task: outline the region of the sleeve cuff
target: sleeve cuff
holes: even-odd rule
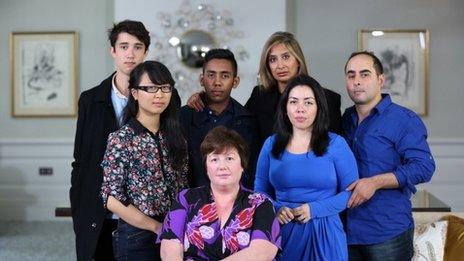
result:
[[[126,207],[131,204],[130,200],[128,199],[124,199],[126,200],[122,200],[121,203]]]
[[[313,203],[308,203],[310,210],[310,217],[311,219],[319,217],[320,209],[320,204],[317,202],[311,202]]]
[[[407,178],[406,176],[401,169],[396,169],[398,170],[393,171],[393,174],[396,178],[398,182],[399,186],[399,188],[404,188],[407,184]]]
[[[103,202],[105,208],[107,208],[107,205],[109,196],[111,196],[113,197],[121,203],[126,207],[130,204],[132,203],[131,200],[124,196],[119,195],[115,195],[110,193],[111,194],[102,194],[102,198]]]
[[[279,203],[275,202],[277,201],[272,200],[272,203],[274,207],[274,209],[276,214],[283,205]]]

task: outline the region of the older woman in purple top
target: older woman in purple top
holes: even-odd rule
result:
[[[210,180],[210,185],[181,191],[178,196],[164,222],[161,237],[161,257],[165,260],[199,260],[273,260],[280,246],[280,230],[271,201],[262,194],[249,191],[241,187],[239,183],[243,171],[247,165],[248,153],[246,144],[238,133],[221,126],[210,131],[201,144],[201,152],[205,163],[207,174]]]

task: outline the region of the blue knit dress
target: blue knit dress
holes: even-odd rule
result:
[[[300,154],[294,154],[285,150],[280,158],[275,158],[272,154],[272,149],[275,139],[275,135],[268,138],[262,148],[257,165],[255,185],[255,191],[265,193],[274,200],[274,206],[277,212],[283,205],[293,209],[304,203],[309,203],[311,214],[311,219],[303,225],[297,221],[292,221],[282,226],[281,232],[282,240],[282,251],[278,257],[279,260],[348,260],[348,255],[346,237],[342,223],[338,214],[345,209],[351,193],[345,190],[350,184],[358,179],[358,174],[356,162],[352,152],[343,138],[333,133],[329,133],[330,142],[326,153],[318,158],[312,151]]]

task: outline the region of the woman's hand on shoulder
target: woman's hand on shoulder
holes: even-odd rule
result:
[[[202,111],[205,106],[202,100],[202,96],[206,95],[205,94],[204,91],[200,91],[191,95],[187,101],[187,106],[191,108],[196,110],[197,112]]]

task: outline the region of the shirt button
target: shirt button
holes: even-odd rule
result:
[[[97,224],[95,222],[91,224],[92,229],[93,228],[96,228],[97,226]]]

